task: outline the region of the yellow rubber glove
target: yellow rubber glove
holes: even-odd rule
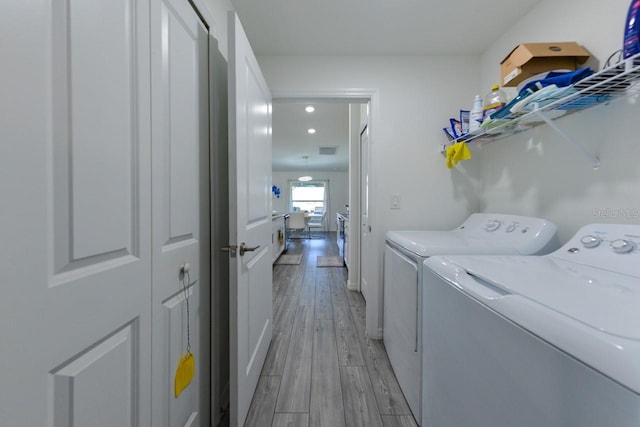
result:
[[[457,164],[461,160],[465,160],[473,158],[468,148],[466,143],[460,142],[449,146],[446,150],[446,164],[449,169],[453,168],[453,165]]]

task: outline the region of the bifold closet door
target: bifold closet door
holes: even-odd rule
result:
[[[156,427],[201,426],[209,417],[201,411],[201,379],[207,381],[203,374],[205,365],[209,363],[200,342],[200,327],[204,314],[201,308],[201,295],[202,287],[209,287],[210,249],[209,184],[208,31],[187,0],[151,0],[152,148],[152,225],[153,292],[152,425]],[[195,372],[185,386],[176,390],[177,372],[184,357],[193,357]]]
[[[2,153],[0,157],[0,195],[2,202],[0,265],[0,341],[2,345],[0,369],[0,424],[9,427],[36,426],[150,426],[151,332],[150,120],[149,13],[148,2],[131,0],[53,1],[41,2],[11,2],[0,15],[2,32],[2,92],[0,97]]]

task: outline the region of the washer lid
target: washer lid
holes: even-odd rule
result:
[[[470,274],[510,294],[516,294],[521,296],[604,333],[635,340],[640,340],[640,280],[633,277],[554,258],[549,256],[457,256],[445,258],[464,269]]]
[[[514,323],[630,389],[640,395],[640,279],[547,256],[434,256],[424,261],[424,267],[432,270],[446,282],[470,295]],[[431,282],[430,275],[425,273],[425,286],[437,286],[437,282]]]
[[[515,255],[519,253],[517,249],[511,244],[507,242],[480,238],[456,231],[387,231],[386,240],[396,244],[421,257],[428,257],[433,255],[454,254],[511,254]]]

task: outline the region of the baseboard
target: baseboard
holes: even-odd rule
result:
[[[358,291],[358,284],[359,283],[355,282],[348,281],[347,284],[347,289],[351,291]]]

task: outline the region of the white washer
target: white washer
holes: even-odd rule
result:
[[[638,427],[640,423],[640,249],[640,225],[593,224],[582,228],[567,244],[552,254],[538,257],[506,256],[452,256],[432,257],[425,261],[423,304],[423,424],[432,427],[484,427],[507,426],[530,427]]]
[[[450,254],[538,254],[551,252],[559,247],[555,225],[543,219],[511,215],[477,213],[472,215],[459,227],[450,231],[391,231],[387,232],[384,260],[384,322],[383,339],[393,370],[416,420],[420,421],[421,413],[421,303],[422,263],[428,256]]]

